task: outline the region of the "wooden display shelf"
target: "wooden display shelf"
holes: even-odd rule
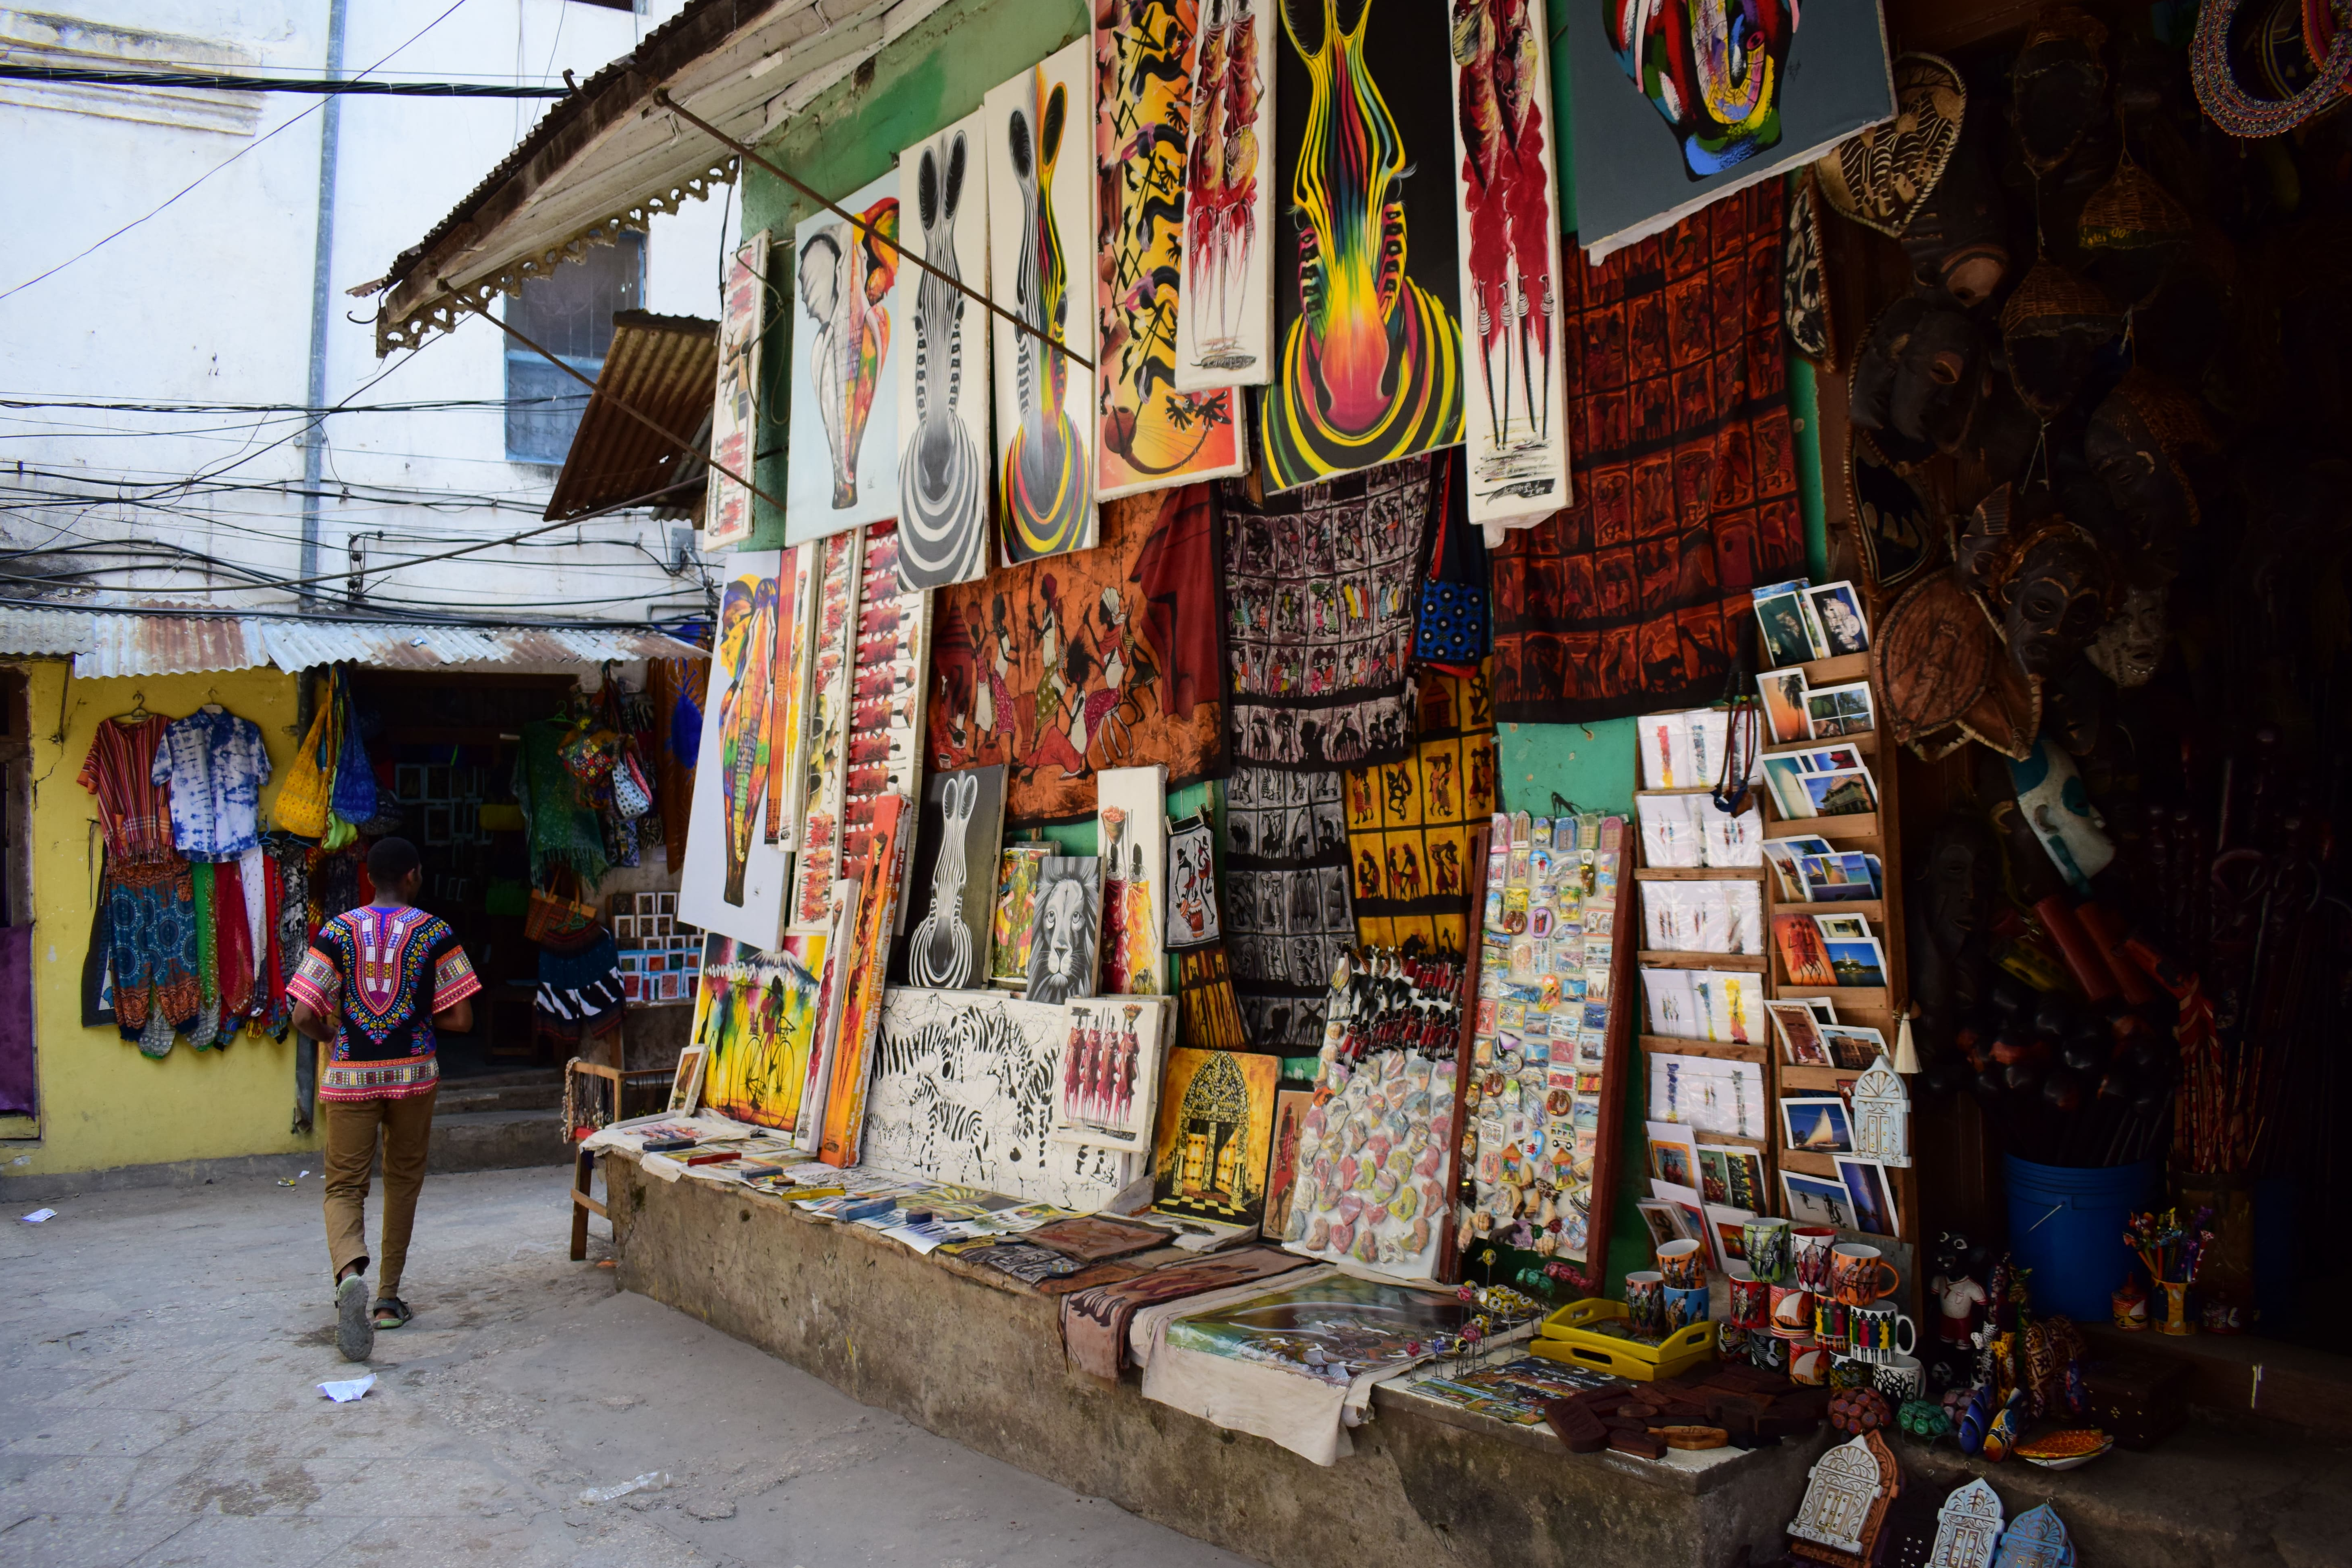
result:
[[[1785,1091],[1793,1089],[1822,1093],[1841,1092],[1860,1077],[1862,1069],[1790,1064],[1780,1061],[1776,1063],[1781,1089]]]
[[[1886,988],[1800,985],[1776,981],[1775,999],[1822,998],[1831,1000],[1838,1006],[1841,1023],[1845,1022],[1846,1009],[1880,1013],[1889,1011],[1889,992]],[[1893,1040],[1890,1035],[1888,1044],[1892,1049]]]
[[[1872,812],[1781,819],[1769,810],[1764,832],[1767,838],[1818,837],[1834,843],[1881,853],[1883,872],[1884,853],[1875,842],[1864,846],[1852,841],[1867,839],[1875,841],[1881,837],[1880,812]],[[1881,799],[1883,807],[1885,796],[1882,787]]]
[[[1759,1044],[1741,1045],[1735,1042],[1717,1042],[1643,1034],[1639,1037],[1640,1047],[1646,1053],[1697,1056],[1766,1063],[1769,1057],[1768,1047]]]
[[[1635,879],[1643,881],[1713,880],[1759,880],[1759,868],[1635,868],[1633,875]]]
[[[1870,654],[1864,653],[1837,656],[1790,666],[1775,666],[1759,672],[1759,679],[1796,668],[1803,671],[1809,687],[1845,684],[1870,678]]]
[[[1819,751],[1843,745],[1852,746],[1860,755],[1874,756],[1878,750],[1876,731],[1871,731],[1855,734],[1790,742],[1775,742],[1761,749],[1764,756],[1784,755]],[[1760,783],[1754,787],[1762,788]]]
[[[1853,900],[1804,902],[1768,902],[1768,911],[1772,916],[1793,914],[1811,915],[1829,914],[1862,914],[1871,919],[1874,935],[1885,921],[1885,901],[1882,900]]]
[[[1763,973],[1769,960],[1762,955],[1758,955],[1678,951],[1641,950],[1637,953],[1638,961],[1646,967],[1698,970],[1708,969]]]

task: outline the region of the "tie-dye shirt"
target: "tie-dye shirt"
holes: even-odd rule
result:
[[[169,812],[174,846],[185,858],[210,861],[235,859],[259,846],[257,817],[259,788],[271,777],[271,763],[258,726],[226,710],[201,710],[170,723],[155,752],[150,777],[154,785],[170,784]]]
[[[411,906],[386,908],[370,903],[323,923],[287,991],[289,996],[339,1024],[320,1091],[322,1100],[351,1101],[400,1098],[429,1092],[437,1086],[438,1074],[432,1016],[482,989],[469,962],[446,921]]]

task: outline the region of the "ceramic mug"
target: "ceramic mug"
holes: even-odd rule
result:
[[[1748,1265],[1735,1263],[1727,1268],[1729,1321],[1747,1330],[1764,1331],[1770,1327],[1769,1284],[1755,1275]]]
[[[1790,1234],[1790,1267],[1793,1282],[1811,1292],[1827,1293],[1832,1286],[1832,1249],[1837,1245],[1837,1233],[1832,1227],[1809,1226],[1793,1229]]]
[[[1813,1330],[1812,1310],[1813,1296],[1801,1286],[1769,1286],[1770,1332],[1775,1337],[1785,1340],[1811,1340]]]
[[[1820,1386],[1827,1382],[1832,1354],[1827,1347],[1813,1342],[1791,1345],[1789,1360],[1789,1373],[1792,1383],[1808,1386]]]
[[[1741,1232],[1743,1255],[1755,1278],[1768,1284],[1790,1283],[1790,1226],[1785,1218],[1761,1216],[1744,1222]]]
[[[1704,1288],[1706,1282],[1706,1257],[1700,1242],[1694,1239],[1679,1239],[1660,1245],[1655,1251],[1657,1268],[1671,1289]]]
[[[1704,1287],[1676,1288],[1669,1285],[1664,1293],[1665,1308],[1665,1332],[1671,1334],[1692,1323],[1707,1321],[1710,1315],[1709,1291]]]
[[[1897,1355],[1909,1355],[1916,1347],[1916,1334],[1915,1321],[1888,1302],[1850,1307],[1851,1355],[1879,1364],[1885,1364]]]
[[[1832,1247],[1830,1292],[1852,1306],[1867,1306],[1899,1289],[1900,1272],[1874,1247],[1858,1243],[1842,1243]]]
[[[1842,1356],[1851,1353],[1851,1307],[1833,1297],[1821,1296],[1814,1298],[1813,1311],[1814,1338],[1835,1354]]]
[[[1759,1370],[1775,1373],[1786,1372],[1790,1342],[1778,1338],[1768,1332],[1751,1332],[1747,1342],[1749,1363]]]
[[[1663,1276],[1655,1271],[1638,1271],[1626,1275],[1625,1296],[1631,1327],[1635,1334],[1647,1338],[1659,1338],[1664,1334],[1664,1288]]]
[[[1828,1385],[1834,1389],[1851,1389],[1867,1387],[1871,1384],[1873,1369],[1869,1364],[1833,1355],[1827,1380]]]
[[[1750,1342],[1750,1330],[1735,1322],[1723,1321],[1717,1323],[1717,1346],[1718,1357],[1726,1362],[1748,1357]]]
[[[1923,1365],[1916,1356],[1906,1353],[1896,1353],[1889,1359],[1876,1363],[1874,1368],[1874,1385],[1898,1406],[1906,1402],[1925,1398],[1925,1374]]]

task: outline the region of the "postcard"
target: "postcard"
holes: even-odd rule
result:
[[[1878,897],[1881,891],[1868,856],[1848,851],[1814,855],[1801,855],[1797,858],[1798,873],[1808,896],[1806,901],[1868,900]]]
[[[1876,1235],[1900,1237],[1898,1207],[1885,1167],[1877,1162],[1843,1155],[1832,1158],[1842,1182],[1853,1201],[1855,1229]]]
[[[1668,1203],[1676,1210],[1678,1219],[1688,1237],[1705,1241],[1708,1233],[1700,1193],[1693,1186],[1668,1183],[1653,1178],[1649,1185],[1653,1198]]]
[[[1781,959],[1787,984],[1794,986],[1835,986],[1839,982],[1826,946],[1811,919],[1801,914],[1776,915],[1773,921],[1775,941]]]
[[[1766,755],[1762,761],[1765,785],[1783,820],[1792,820],[1819,815],[1818,808],[1805,787],[1805,781],[1812,775],[1799,755]]]
[[[1823,914],[1811,917],[1825,941],[1855,940],[1869,940],[1871,932],[1867,917],[1860,914]]]
[[[1782,999],[1766,1003],[1784,1059],[1789,1065],[1826,1067],[1833,1064],[1830,1049],[1821,1032],[1819,1022],[1803,999]]]
[[[1690,970],[1645,968],[1642,972],[1648,1013],[1649,1033],[1654,1036],[1693,1039],[1703,1037],[1706,1018],[1694,990]]]
[[[1699,1173],[1696,1142],[1690,1127],[1680,1123],[1651,1121],[1645,1123],[1649,1155],[1648,1173],[1653,1179],[1685,1187],[1699,1186]]]
[[[1759,590],[1754,597],[1754,609],[1759,626],[1759,645],[1767,659],[1774,667],[1796,666],[1820,657],[1810,626],[1812,612],[1799,584],[1790,584],[1788,591]]]
[[[1870,645],[1868,630],[1859,595],[1852,583],[1842,581],[1812,587],[1806,595],[1828,647],[1829,658],[1866,652]]]
[[[1829,1153],[1851,1152],[1853,1147],[1850,1115],[1844,1100],[1835,1096],[1784,1098],[1778,1102],[1782,1123],[1783,1147],[1793,1152]]]
[[[1856,1026],[1822,1025],[1818,1031],[1829,1058],[1828,1065],[1859,1071],[1869,1068],[1886,1049],[1884,1035],[1876,1028]]]
[[[1804,816],[1838,816],[1864,814],[1877,810],[1877,796],[1874,781],[1866,767],[1803,773],[1796,781],[1811,807]]]
[[[1869,683],[1865,680],[1829,687],[1810,688],[1805,700],[1810,736],[1818,739],[1870,732],[1874,727],[1874,713]]]
[[[1887,984],[1886,965],[1882,947],[1877,939],[1865,937],[1858,940],[1824,940],[1828,962],[1836,977],[1833,984],[1841,987],[1885,987]]]
[[[1746,1224],[1755,1216],[1755,1210],[1707,1202],[1702,1208],[1708,1226],[1717,1267],[1727,1272],[1732,1263],[1745,1263],[1743,1230]]]
[[[1813,836],[1792,836],[1780,838],[1767,838],[1761,847],[1763,858],[1774,870],[1781,903],[1808,901],[1808,895],[1797,869],[1798,858],[1802,855],[1825,855],[1834,852],[1828,840]]]
[[[1706,1202],[1749,1209],[1760,1209],[1769,1199],[1762,1156],[1759,1151],[1743,1146],[1697,1144],[1696,1149],[1701,1178],[1699,1186]]]
[[[1661,1199],[1645,1198],[1637,1200],[1637,1207],[1652,1237],[1654,1248],[1669,1241],[1684,1239],[1699,1239],[1696,1233],[1686,1234],[1684,1228],[1685,1222],[1682,1212],[1675,1205]]]
[[[1763,1140],[1769,1138],[1769,1111],[1760,1065],[1747,1061],[1655,1052],[1648,1056],[1648,1120],[1685,1122],[1702,1134]]]
[[[1842,1181],[1822,1179],[1783,1169],[1780,1174],[1786,1203],[1786,1213],[1793,1226],[1823,1226],[1843,1230],[1856,1228],[1853,1200]]]
[[[1769,671],[1757,678],[1766,727],[1773,743],[1787,744],[1812,739],[1806,706],[1809,685],[1801,668]]]

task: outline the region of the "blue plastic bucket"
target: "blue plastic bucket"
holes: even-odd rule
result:
[[[2034,1311],[2063,1315],[2080,1321],[2105,1321],[2111,1316],[2111,1296],[2128,1276],[2135,1261],[2123,1238],[2129,1213],[2143,1207],[2160,1178],[2159,1162],[2151,1160],[2120,1167],[2086,1169],[2044,1165],[2004,1155],[2010,1214],[2010,1248],[2018,1265],[2032,1270],[2028,1285]]]

